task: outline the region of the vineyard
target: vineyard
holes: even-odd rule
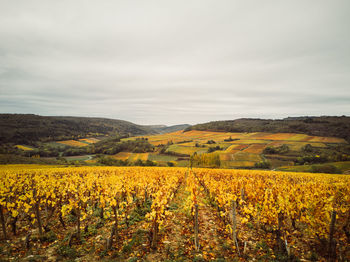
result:
[[[344,166],[339,167],[334,162],[350,162],[350,144],[342,138],[310,136],[305,134],[257,132],[245,133],[201,131],[194,130],[188,131],[181,130],[175,132],[162,134],[133,137],[120,137],[110,136],[90,137],[73,140],[50,141],[29,146],[25,145],[7,145],[0,148],[0,162],[4,164],[17,163],[58,164],[91,165],[95,164],[121,166],[133,165],[142,166],[167,166],[186,167],[190,165],[191,157],[195,155],[210,154],[218,154],[220,160],[213,166],[199,162],[192,167],[210,168],[215,167],[219,168],[260,169],[287,170],[284,167],[296,166],[295,171],[299,170],[299,166],[310,165],[307,172],[330,173],[344,174],[350,171]],[[316,164],[328,164],[317,168]]]
[[[266,163],[265,167],[272,169],[277,169],[284,166],[299,165],[306,164],[302,162],[303,157],[313,157],[322,156],[320,159],[312,160],[310,164],[317,164],[323,156],[325,162],[347,161],[350,148],[348,142],[341,138],[310,136],[305,134],[285,133],[271,133],[263,132],[243,133],[221,132],[190,130],[192,131],[178,131],[171,133],[124,138],[122,141],[127,141],[141,139],[146,139],[148,143],[153,145],[155,149],[149,156],[148,160],[154,161],[161,166],[168,165],[167,161],[162,161],[150,155],[155,154],[173,156],[177,157],[172,160],[176,166],[188,166],[190,157],[196,154],[213,153],[220,155],[220,163],[215,167],[226,168],[239,168],[244,169],[258,167],[262,163]],[[326,170],[322,172],[337,173],[343,173],[348,170],[338,169],[333,166],[334,172]],[[130,161],[134,161],[140,157],[136,154],[134,157],[132,152],[127,152],[132,154],[126,158]],[[113,158],[121,160],[126,160],[123,154],[117,155]],[[195,167],[213,167],[200,164]],[[268,152],[271,148],[275,150],[272,155]],[[278,151],[282,146],[286,150]]]
[[[297,261],[302,258],[311,261],[346,261],[350,256],[350,177],[343,175],[338,175],[242,170],[202,169],[159,167],[32,167],[21,166],[2,166],[0,173],[0,203],[1,235],[0,258],[7,260],[53,261],[79,258],[83,261],[109,260],[126,261],[230,261],[250,261],[254,258],[261,261]]]
[[[262,132],[248,133],[217,132],[191,130],[187,132],[179,131],[176,132],[158,135],[142,136],[148,138],[149,142],[154,145],[165,144],[169,142],[173,142],[174,144],[188,140],[192,140],[198,142],[205,142],[208,140],[223,141],[228,138],[237,139],[231,143],[244,144],[267,144],[272,142],[270,141],[285,141],[296,142],[321,143],[347,143],[343,138],[325,137],[309,136],[304,134],[282,133],[276,133],[274,134]],[[128,138],[131,139],[136,139],[134,138]]]

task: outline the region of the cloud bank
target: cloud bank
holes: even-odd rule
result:
[[[348,33],[350,2],[346,0],[322,1],[284,1],[180,0],[136,1],[0,1],[0,113],[34,113],[44,115],[96,116],[128,120],[140,124],[173,124],[188,123],[192,124],[214,120],[232,119],[244,117],[276,118],[303,115],[350,115],[350,34]]]

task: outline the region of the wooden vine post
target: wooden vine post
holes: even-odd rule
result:
[[[44,235],[43,234],[42,225],[42,223],[40,215],[40,199],[37,198],[37,193],[36,188],[34,188],[33,193],[33,194],[35,201],[34,209],[37,221],[38,221],[38,227],[40,236]]]
[[[195,210],[194,223],[195,221],[194,225],[195,241],[195,247],[196,251],[199,251],[199,242],[198,235],[199,231],[198,218],[198,204],[195,204]]]
[[[25,245],[26,249],[30,249],[30,242],[31,232],[30,232],[26,235],[25,240]]]
[[[152,237],[151,247],[152,249],[156,249],[157,245],[158,229],[159,226],[157,221],[158,219],[158,213],[157,213],[153,223],[153,227],[152,232],[153,232]]]
[[[59,203],[59,220],[64,229],[66,229],[65,223],[63,218],[62,211],[62,200],[60,200]]]
[[[3,207],[4,206],[0,205],[0,217],[2,228],[3,234],[5,241],[7,238],[6,228],[5,219],[3,213]]]
[[[79,202],[77,212],[77,239],[80,243],[81,236],[80,221],[81,214],[80,205],[80,200]]]
[[[232,235],[237,251],[239,256],[240,256],[240,252],[237,237],[237,226],[236,209],[237,205],[236,201],[232,201],[231,203],[232,211]]]
[[[118,225],[118,215],[119,203],[117,199],[117,206],[113,208],[115,220],[115,226],[114,224],[115,230],[115,238],[116,242],[117,242],[119,238]]]
[[[329,261],[335,261],[336,259],[336,243],[333,238],[334,236],[335,227],[336,219],[336,212],[337,211],[333,210],[331,216],[331,220],[329,234],[329,245],[328,247]]]
[[[103,206],[100,206],[100,214],[99,216],[102,220],[104,217],[104,210]]]
[[[12,217],[11,220],[10,224],[12,228],[12,231],[13,235],[17,235],[16,227],[17,219],[18,221],[18,216],[14,217]]]
[[[241,197],[242,201],[245,201],[245,192],[244,188],[241,188],[241,192],[239,193],[241,193]]]
[[[148,199],[147,186],[145,187],[144,196],[144,204],[146,204]]]
[[[115,221],[113,226],[112,229],[110,237],[107,241],[107,248],[108,250],[112,248],[113,243],[113,239],[115,235],[115,240],[117,244],[119,238],[118,231],[118,213],[117,209],[119,208],[118,200],[117,202],[117,206],[113,206],[112,209],[113,209],[114,217]]]
[[[278,251],[282,254],[288,254],[287,250],[287,246],[285,242],[286,241],[283,241],[282,231],[283,223],[284,216],[283,213],[278,213],[278,226],[277,230],[275,230],[277,246],[278,246]]]

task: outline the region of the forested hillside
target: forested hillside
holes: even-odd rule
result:
[[[216,121],[195,125],[187,128],[186,131],[194,130],[205,131],[214,131],[237,132],[259,132],[282,133],[301,133],[314,136],[341,137],[350,142],[350,117],[344,116],[339,117],[327,116],[323,116],[321,117],[291,117],[283,119],[279,119],[275,120],[271,119],[253,119],[245,118],[234,120],[220,121]]]
[[[150,126],[152,129],[156,131],[156,132],[161,134],[174,132],[186,129],[187,128],[191,126],[187,124],[179,124],[181,125],[165,126]]]
[[[6,143],[10,142],[19,144],[23,143],[27,144],[33,141],[48,141],[70,139],[85,137],[92,135],[105,135],[117,133],[123,135],[140,135],[156,133],[155,131],[148,127],[135,124],[127,121],[103,118],[77,117],[53,116],[42,116],[31,114],[0,114],[0,143]]]

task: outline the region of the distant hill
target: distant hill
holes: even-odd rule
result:
[[[103,118],[78,117],[62,116],[42,116],[31,114],[0,114],[0,143],[6,143],[10,142],[19,144],[24,143],[28,144],[32,141],[42,141],[61,140],[88,136],[92,134],[106,135],[115,133],[134,135],[156,134],[157,132],[150,127],[138,125],[127,121]]]
[[[187,128],[191,126],[187,124],[182,124],[180,125],[167,126],[163,125],[153,126],[148,126],[150,127],[155,131],[158,133],[162,134],[174,132],[186,129]]]
[[[186,131],[194,130],[207,131],[241,132],[259,132],[282,133],[302,133],[314,136],[337,137],[343,138],[350,143],[350,117],[344,116],[337,117],[333,116],[309,117],[291,117],[283,119],[271,120],[273,119],[254,119],[244,118],[235,120],[217,121],[195,125],[187,128]]]

